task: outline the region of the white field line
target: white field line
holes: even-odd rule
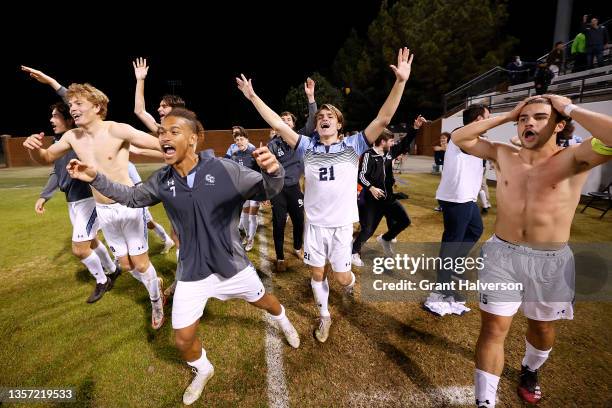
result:
[[[267,369],[268,406],[272,408],[289,408],[289,397],[283,365],[283,353],[284,343],[279,334],[277,327],[270,317],[267,312],[264,312],[264,319],[267,323],[266,328],[265,346]],[[263,282],[267,293],[272,293],[273,289],[271,265],[268,259],[267,237],[266,232],[262,228],[257,236],[259,240],[260,269],[264,273]]]
[[[450,386],[444,387],[434,388],[425,393],[419,392],[409,394],[396,391],[362,392],[356,392],[352,394],[349,400],[349,405],[357,407],[390,406],[418,408],[446,406],[460,406],[473,405],[475,401],[473,386]]]

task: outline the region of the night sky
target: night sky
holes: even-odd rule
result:
[[[380,0],[350,1],[329,1],[291,2],[291,12],[288,2],[251,2],[246,6],[231,2],[220,2],[213,9],[196,12],[186,6],[150,8],[147,13],[135,10],[105,8],[96,12],[83,9],[83,3],[76,9],[40,9],[3,14],[0,72],[4,96],[0,108],[0,134],[25,135],[41,131],[50,132],[48,106],[57,100],[51,89],[31,79],[19,70],[21,63],[42,70],[62,83],[89,82],[106,93],[110,99],[108,119],[126,122],[143,129],[133,113],[134,77],[131,60],[139,56],[147,57],[150,67],[145,90],[147,110],[155,116],[160,97],[172,91],[169,81],[182,81],[174,90],[186,99],[189,108],[197,112],[207,129],[225,129],[236,123],[252,128],[266,126],[235,86],[234,76],[241,72],[253,78],[256,92],[277,111],[283,110],[282,101],[289,87],[297,85],[315,70],[327,76],[334,58],[352,28],[363,34],[378,12]],[[526,60],[541,56],[552,47],[556,0],[541,1],[512,1],[509,6],[510,18],[506,31],[522,40],[516,51]],[[585,10],[593,10],[605,17],[611,16],[610,10],[602,10],[604,2],[574,1],[574,27]]]

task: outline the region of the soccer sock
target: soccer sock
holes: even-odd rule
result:
[[[204,369],[207,365],[211,365],[210,361],[208,360],[206,355],[206,351],[202,348],[202,354],[200,358],[192,362],[187,361],[188,365],[195,368],[199,371]]]
[[[162,240],[163,242],[167,242],[170,238],[163,227],[159,224],[153,221],[150,222],[152,222],[154,226],[154,230],[155,234],[159,236]]]
[[[311,285],[316,303],[320,313],[320,316],[325,317],[329,317],[328,305],[329,287],[327,279],[321,282],[316,281],[313,279],[311,279]]]
[[[532,345],[525,339],[526,346],[526,350],[525,355],[522,361],[522,365],[527,367],[530,371],[534,371],[539,369],[547,359],[552,348],[545,351],[537,349]]]
[[[277,322],[282,329],[285,330],[291,327],[291,324],[288,319],[285,313],[285,309],[283,305],[281,305],[281,312],[279,315],[275,316],[271,314],[270,315],[271,319]]]
[[[249,214],[244,212],[241,212],[239,227],[239,229],[241,229],[246,233],[248,232],[249,228]]]
[[[478,194],[480,201],[482,202],[483,208],[489,208],[490,206],[490,204],[487,199],[486,194],[485,192],[481,190]]]
[[[248,234],[249,240],[253,240],[257,229],[258,224],[257,223],[257,215],[249,215],[249,221]]]
[[[107,279],[106,275],[104,273],[100,259],[96,253],[96,252],[92,251],[90,255],[86,258],[82,259],[81,261],[87,268],[96,280],[97,283],[101,284],[106,283]]]
[[[496,401],[496,392],[500,377],[496,376],[493,374],[477,369],[475,369],[474,379],[476,403],[477,406],[484,406],[488,408],[494,408]]]
[[[109,273],[114,273],[116,270],[116,265],[111,258],[104,244],[100,242],[96,248],[93,249],[93,250],[99,258],[102,265],[105,270]]]
[[[149,294],[151,302],[156,301],[161,297],[160,293],[157,275],[154,266],[149,262],[149,266],[145,272],[145,273],[141,274],[141,281],[146,288]]]

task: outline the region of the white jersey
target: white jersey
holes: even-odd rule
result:
[[[359,156],[369,148],[367,140],[363,131],[331,145],[323,145],[317,136],[311,137],[301,135],[295,149],[299,157],[303,157],[305,180],[304,207],[308,224],[323,227],[338,227],[348,225],[359,221],[357,202],[357,180]]]
[[[444,158],[444,165],[440,183],[436,193],[436,199],[444,201],[459,203],[475,202],[482,185],[483,171],[483,159],[464,153],[451,140],[448,143],[446,152]]]

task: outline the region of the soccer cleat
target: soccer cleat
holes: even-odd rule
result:
[[[160,329],[165,321],[165,317],[163,308],[166,302],[166,298],[163,291],[163,279],[160,277],[158,277],[158,282],[160,297],[155,300],[151,300],[152,310],[152,329],[156,330]]]
[[[244,249],[248,252],[252,250],[254,245],[254,239],[247,239],[247,241]]]
[[[299,259],[303,261],[304,259],[304,252],[303,248],[299,249],[293,249],[293,254]]]
[[[192,366],[192,370],[196,375],[189,386],[186,389],[183,395],[183,403],[186,405],[190,405],[200,398],[204,388],[208,381],[213,377],[214,373],[214,367],[208,361],[205,368],[201,370],[198,370]]]
[[[118,278],[121,275],[122,271],[121,267],[118,265],[117,264],[115,272],[111,273],[106,275],[108,279],[110,279],[112,282],[111,288],[109,290],[113,288],[115,282]]]
[[[352,265],[357,266],[355,267],[360,267],[364,266],[364,262],[361,259],[359,253],[354,253],[353,255],[352,253],[351,261]]]
[[[177,282],[175,279],[172,284],[168,287],[165,289],[164,294],[166,298],[172,297],[175,291]]]
[[[322,343],[326,341],[328,337],[331,324],[331,317],[329,316],[322,317],[321,316],[319,320],[319,325],[314,331],[314,335],[317,340]]]
[[[175,246],[175,244],[173,240],[170,238],[168,236],[164,242],[164,247],[160,253],[163,254],[167,254],[170,250],[171,248]]]
[[[286,322],[289,324],[284,326],[286,327],[281,326],[281,329],[285,337],[285,338],[290,346],[297,349],[300,345],[300,339],[297,331],[292,324],[288,321]]]
[[[433,210],[438,212],[442,212],[443,211],[441,207],[439,206],[438,206],[433,209]]]
[[[108,277],[107,276],[107,281],[104,283],[97,283],[94,289],[94,290],[86,302],[92,304],[90,303],[94,303],[100,299],[101,299],[105,292],[109,291],[112,289],[113,285],[113,280]]]
[[[277,273],[286,271],[286,265],[284,260],[277,260],[276,263],[276,271]]]
[[[521,371],[519,379],[519,384],[517,388],[517,392],[521,399],[528,403],[533,404],[537,404],[542,397],[540,386],[538,382],[538,370],[533,371],[529,370],[527,366],[521,366]]]
[[[483,214],[487,214],[489,210],[490,207],[485,207],[487,208],[482,208],[481,213]]]
[[[382,238],[382,234],[375,239],[382,245],[383,251],[386,257],[393,257],[394,253],[392,246],[390,241],[387,241]]]

